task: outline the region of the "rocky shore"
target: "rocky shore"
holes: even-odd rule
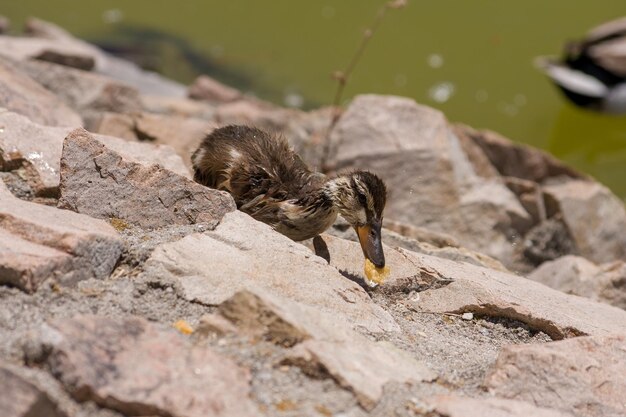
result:
[[[449,122],[443,113],[401,97],[364,95],[353,98],[328,136],[331,109],[303,111],[274,106],[203,76],[187,87],[107,54],[50,23],[31,18],[21,36],[0,35],[0,417],[239,416],[423,416],[427,417],[626,416],[626,212],[623,202],[602,185],[539,150],[514,143],[496,133]],[[331,152],[326,164],[336,170],[369,169],[384,177],[389,191],[383,234],[390,276],[385,284],[371,290],[363,284],[363,257],[352,230],[340,220],[325,234],[306,242],[294,242],[240,212],[228,194],[201,186],[191,179],[189,155],[213,128],[232,123],[250,124],[284,135],[310,166],[320,168],[326,146]]]

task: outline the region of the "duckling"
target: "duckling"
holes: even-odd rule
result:
[[[559,87],[567,98],[577,106],[601,112],[615,114],[626,114],[626,16],[603,24],[591,30],[584,39],[566,44],[562,63],[547,57],[537,57],[536,62],[537,67],[545,72],[548,77]]]
[[[271,135],[257,128],[239,125],[230,125],[215,130],[206,137],[192,156],[195,181],[209,187],[226,191],[232,195],[239,210],[268,225],[280,233],[296,241],[308,239],[318,235],[332,225],[339,213],[355,229],[364,255],[378,268],[386,266],[381,240],[381,229],[386,198],[386,187],[383,181],[373,173],[359,170],[332,178],[310,170],[283,138]]]

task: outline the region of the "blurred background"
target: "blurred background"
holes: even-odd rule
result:
[[[532,0],[520,1],[492,0],[419,2],[409,0],[407,7],[390,11],[372,40],[349,82],[344,97],[345,101],[360,93],[392,94],[412,97],[421,103],[443,110],[450,120],[497,131],[513,140],[539,147],[598,179],[626,200],[626,118],[596,114],[576,108],[567,102],[545,76],[533,67],[533,58],[538,55],[559,55],[565,41],[582,37],[588,29],[602,22],[626,15],[626,2],[622,0],[604,0],[577,2],[570,0]],[[329,74],[345,67],[384,1],[378,0],[273,0],[269,2],[234,0],[138,0],[126,1],[94,0],[3,0],[0,13],[11,19],[14,31],[19,31],[26,17],[34,16],[57,23],[77,36],[95,43],[109,51],[185,83],[202,73],[278,104],[308,109],[332,103],[336,85]]]

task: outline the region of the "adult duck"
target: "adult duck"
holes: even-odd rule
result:
[[[551,58],[541,57],[537,58],[536,63],[561,90],[570,101],[581,107],[602,112],[614,114],[626,114],[626,16],[603,24],[591,30],[584,39],[566,44],[563,59],[559,61]]]

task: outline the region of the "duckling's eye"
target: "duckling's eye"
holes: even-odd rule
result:
[[[365,207],[367,204],[366,196],[361,193],[357,193],[357,196],[360,204]]]

